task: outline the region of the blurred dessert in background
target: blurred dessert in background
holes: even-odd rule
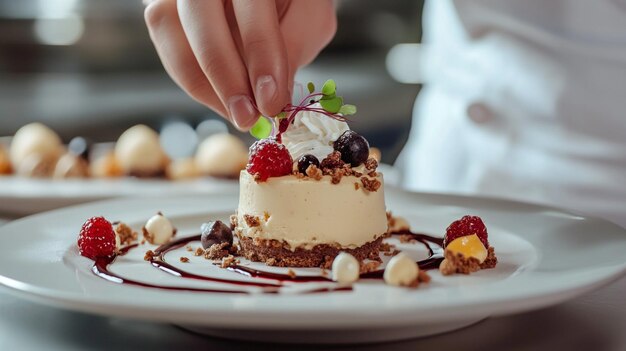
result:
[[[166,171],[166,175],[168,179],[175,180],[180,180],[193,179],[199,177],[200,175],[194,158],[185,158],[181,159],[175,160],[168,165]]]
[[[245,169],[248,159],[248,148],[240,139],[233,135],[226,133],[219,133],[210,136],[200,143],[195,158],[196,165],[201,174],[214,177],[237,178],[241,170]]]
[[[125,175],[140,177],[155,177],[164,175],[168,159],[161,146],[159,140],[159,135],[152,129],[144,125],[136,125],[125,131],[119,138],[115,146],[115,157]]]
[[[59,136],[52,130],[46,126],[40,123],[31,123],[20,128],[16,133],[11,142],[10,149],[10,159],[14,169],[21,175],[36,174],[40,176],[45,176],[50,175],[56,162],[64,152],[64,147]]]
[[[206,137],[197,148],[195,140],[185,155],[173,155],[171,161],[165,150],[163,136],[146,125],[136,125],[123,132],[116,142],[101,143],[95,144],[80,136],[75,137],[65,146],[58,135],[48,127],[40,123],[32,123],[21,128],[11,140],[9,148],[0,143],[0,175],[14,174],[18,176],[34,178],[114,178],[124,176],[144,178],[166,178],[172,180],[187,180],[206,176],[235,179],[239,176],[239,172],[245,168],[248,156],[248,147],[237,137],[221,130]],[[169,143],[178,143],[175,138]]]
[[[81,157],[74,154],[70,152],[66,152],[57,162],[52,176],[56,179],[73,178],[85,178],[89,177],[89,166],[86,160]]]
[[[4,145],[0,144],[0,175],[12,173],[12,169],[8,151]]]

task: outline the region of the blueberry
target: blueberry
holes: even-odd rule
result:
[[[201,227],[201,240],[202,246],[205,250],[215,244],[221,244],[226,242],[230,245],[234,244],[233,243],[233,234],[231,229],[221,221],[217,220],[218,221],[214,221],[203,223]]]
[[[350,163],[352,167],[358,166],[366,161],[369,156],[369,143],[364,137],[351,130],[348,130],[341,135],[334,143],[334,150],[341,152],[342,160],[346,163]]]
[[[320,162],[315,156],[308,154],[301,156],[298,161],[298,171],[303,174],[306,174],[306,170],[307,170],[309,166],[314,165],[319,168],[320,166]]]
[[[92,142],[85,138],[81,137],[75,137],[68,143],[68,148],[69,152],[86,160],[88,160],[89,154],[92,146]]]

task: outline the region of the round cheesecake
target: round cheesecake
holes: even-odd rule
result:
[[[239,239],[241,253],[249,259],[277,266],[310,267],[324,267],[329,268],[335,256],[342,251],[348,252],[361,261],[369,258],[378,259],[379,249],[382,238],[386,233],[388,225],[385,205],[382,174],[378,173],[373,176],[343,176],[338,183],[329,174],[315,178],[292,175],[271,178],[263,182],[256,181],[254,176],[243,170],[240,174],[240,196],[237,215],[234,219],[235,232]],[[379,182],[376,190],[363,186],[365,177],[367,182]]]

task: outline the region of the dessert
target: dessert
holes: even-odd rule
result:
[[[92,177],[103,178],[110,178],[119,177],[123,175],[123,171],[116,158],[114,152],[106,152],[105,154],[96,158],[89,164],[90,174]]]
[[[169,241],[176,234],[176,230],[173,226],[171,222],[160,212],[159,212],[148,220],[142,229],[143,235],[145,240],[152,244],[163,244]]]
[[[14,169],[21,170],[20,174],[26,174],[33,173],[41,175],[41,172],[27,172],[26,169],[33,169],[32,165],[41,163],[52,164],[52,166],[47,166],[44,168],[53,168],[57,160],[64,152],[64,148],[60,138],[54,131],[40,123],[31,123],[20,128],[13,137],[10,148],[10,159]],[[30,167],[23,167],[22,163],[28,161]],[[28,158],[32,155],[38,155],[36,162],[34,157]],[[52,172],[45,172],[46,176]]]
[[[200,174],[197,168],[195,160],[191,158],[183,158],[185,159],[174,160],[167,166],[166,171],[166,175],[168,179],[175,180],[183,180],[197,178]]]
[[[416,262],[405,254],[404,253],[400,253],[391,258],[391,259],[386,266],[383,277],[387,284],[397,286],[411,286],[415,284],[418,278],[419,272],[419,268]]]
[[[248,157],[248,151],[246,146],[239,138],[227,133],[218,133],[210,136],[199,144],[195,157],[196,168],[204,175],[216,177],[232,178],[236,178],[241,170],[245,168]]]
[[[477,271],[481,269],[486,269],[495,267],[497,263],[494,248],[489,245],[487,229],[480,217],[467,215],[454,222],[447,228],[443,243],[444,250],[444,259],[438,267],[442,274],[449,275],[457,273],[464,274],[469,274]]]
[[[360,271],[360,264],[358,260],[353,256],[345,252],[340,252],[334,259],[332,265],[332,280],[337,282],[341,284],[350,284],[355,282],[359,279]]]
[[[194,155],[170,161],[161,145],[160,137],[155,131],[144,125],[137,125],[126,130],[118,139],[116,143],[104,143],[94,144],[88,139],[78,136],[71,139],[67,146],[63,145],[58,135],[49,128],[39,123],[34,123],[22,127],[13,138],[10,151],[0,145],[0,175],[14,173],[18,176],[61,179],[66,178],[111,178],[125,176],[148,178],[161,178],[165,176],[171,180],[184,180],[197,178],[203,175],[233,179],[239,177],[239,171],[245,168],[247,161],[247,146],[235,136],[225,133],[214,134],[202,142]]]
[[[95,259],[98,257],[110,257],[114,255],[116,250],[116,235],[110,222],[103,217],[93,217],[89,219],[82,225],[77,242],[80,254],[91,259]]]
[[[360,261],[370,258],[378,259],[379,247],[383,237],[387,232],[387,223],[382,174],[376,171],[377,162],[369,157],[369,146],[366,139],[350,130],[344,116],[337,113],[341,106],[329,111],[324,109],[324,98],[335,96],[334,88],[327,93],[311,94],[305,99],[306,103],[294,108],[291,114],[277,119],[276,135],[259,140],[251,147],[247,169],[240,173],[240,196],[237,214],[233,223],[241,252],[248,259],[278,266],[307,267],[330,267],[335,256],[344,250]]]
[[[56,179],[73,178],[85,178],[89,176],[89,166],[87,162],[83,158],[72,153],[68,152],[61,157],[56,163],[53,173],[52,177]]]
[[[115,146],[115,157],[123,173],[130,176],[145,177],[149,177],[160,176],[164,174],[167,162],[167,158],[160,144],[158,135],[155,131],[144,125],[137,125],[125,131],[119,138]]]
[[[137,245],[160,245],[145,251],[144,260],[163,273],[182,279],[200,280],[227,285],[227,288],[199,288],[195,286],[160,285],[129,279],[108,270],[117,255],[123,255],[136,245],[127,246],[136,238],[131,229],[120,224],[113,230],[103,218],[98,219],[97,230],[81,230],[78,243],[81,255],[94,259],[93,273],[113,282],[167,290],[239,294],[260,293],[276,294],[295,284],[317,282],[335,285],[312,289],[298,289],[298,293],[349,291],[354,283],[364,279],[377,279],[391,286],[415,288],[431,279],[427,271],[438,269],[442,276],[473,273],[481,269],[494,268],[497,263],[494,248],[490,245],[486,227],[480,217],[466,216],[450,224],[443,238],[412,232],[407,221],[386,211],[382,173],[377,171],[378,161],[372,157],[367,139],[348,128],[345,115],[354,113],[355,109],[336,96],[334,82],[328,81],[320,93],[310,93],[299,106],[287,106],[284,113],[274,118],[273,124],[263,117],[251,132],[260,139],[250,147],[246,168],[240,172],[240,194],[237,212],[230,217],[230,226],[218,220],[202,223],[199,234],[175,239],[176,230],[170,221],[160,212],[148,220],[142,229],[145,240]],[[165,260],[167,254],[179,249],[188,251],[177,260],[190,265],[199,259],[210,260],[213,266],[228,270],[215,275],[190,272]],[[428,256],[418,261],[404,252],[402,245],[423,245]],[[321,273],[316,275],[309,270],[301,276],[293,267],[321,267]],[[257,268],[245,259],[285,268],[273,268],[269,271]],[[251,279],[229,279],[228,272],[243,275]],[[385,266],[381,253],[391,257]],[[255,287],[257,291],[249,291],[245,287]],[[202,245],[194,249],[192,242]],[[325,272],[331,267],[331,277]],[[399,243],[387,239],[399,239]]]

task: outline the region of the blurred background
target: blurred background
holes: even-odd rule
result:
[[[140,122],[159,130],[168,126],[185,124],[192,128],[207,126],[205,122],[219,118],[209,110],[189,98],[172,82],[163,69],[150,40],[143,19],[143,6],[140,0],[0,0],[0,136],[12,135],[20,127],[29,122],[40,121],[57,131],[67,143],[73,136],[84,136],[96,141],[113,141],[127,128]],[[339,26],[335,39],[313,64],[301,70],[296,79],[300,82],[314,81],[318,86],[330,77],[334,79],[347,102],[357,105],[359,111],[351,127],[366,136],[372,145],[382,149],[383,162],[392,163],[405,143],[410,126],[413,103],[420,85],[399,83],[390,76],[385,63],[389,52],[398,43],[416,43],[420,41],[422,1],[409,0],[384,1],[372,0],[342,0],[337,2]],[[230,128],[251,144],[251,138]]]

